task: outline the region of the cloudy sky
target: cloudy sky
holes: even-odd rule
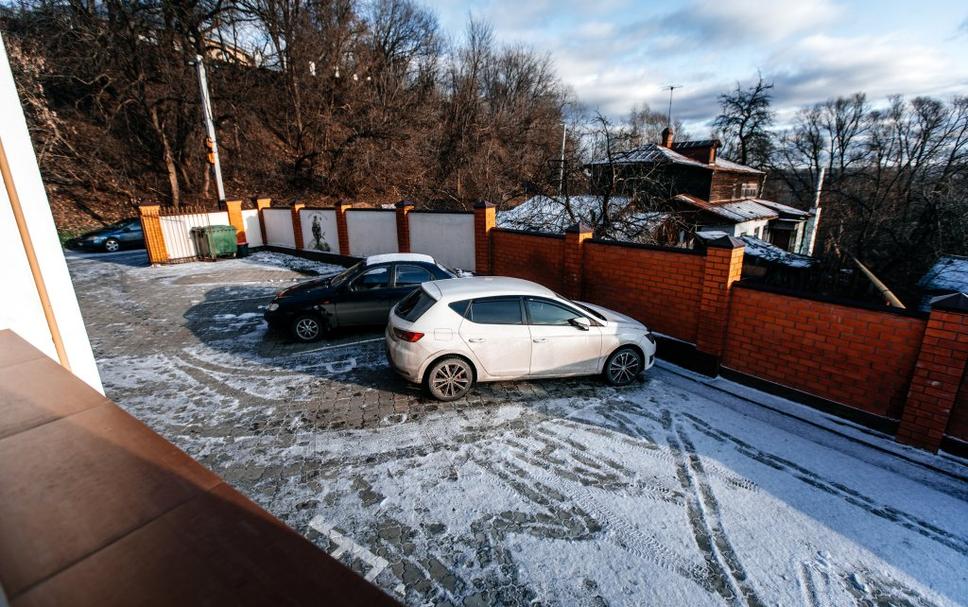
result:
[[[643,102],[664,110],[669,95],[662,86],[677,83],[673,113],[699,135],[717,112],[717,95],[740,81],[748,84],[758,70],[775,83],[775,104],[783,122],[796,107],[838,95],[865,90],[874,101],[892,94],[949,96],[968,93],[968,4],[961,0],[883,0],[877,1],[791,0],[430,0],[446,32],[459,36],[470,14],[490,22],[501,42],[521,42],[551,54],[560,75],[589,107],[620,119],[634,104]]]

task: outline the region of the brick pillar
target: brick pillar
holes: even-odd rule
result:
[[[351,208],[351,204],[344,201],[336,202],[335,208],[338,234],[339,254],[346,256],[350,255],[350,247],[346,215],[347,210]]]
[[[305,207],[305,203],[294,203],[291,207],[291,216],[294,235],[295,246],[298,251],[304,248],[303,233],[301,223],[300,211]]]
[[[169,258],[160,222],[160,205],[146,205],[139,207],[139,214],[149,260],[151,264],[167,263]]]
[[[246,243],[245,228],[241,210],[242,200],[228,200],[225,202],[227,211],[229,224],[236,229],[238,243]]]
[[[724,236],[706,243],[706,250],[700,307],[700,314],[696,342],[697,350],[718,359],[723,355],[727,324],[730,293],[733,283],[741,278],[744,253],[744,242],[731,236]]]
[[[958,293],[932,299],[932,307],[912,379],[907,401],[896,436],[897,441],[935,452],[939,449],[968,361],[968,294]]]
[[[592,237],[593,231],[589,226],[579,223],[568,227],[565,231],[565,241],[563,251],[563,285],[564,295],[573,299],[578,299],[582,297],[583,285],[583,242]]]
[[[414,203],[407,201],[401,201],[396,204],[396,222],[398,245],[399,252],[411,252],[410,240],[409,213],[414,209]]]
[[[475,274],[490,274],[492,270],[491,239],[491,232],[496,225],[496,207],[491,203],[482,201],[474,205],[475,265]]]
[[[257,198],[255,202],[258,213],[262,241],[264,246],[268,244],[266,225],[263,211],[271,206],[271,198]]]

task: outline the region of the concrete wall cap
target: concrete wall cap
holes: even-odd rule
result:
[[[411,207],[409,208],[415,207],[415,203],[414,203],[410,201],[402,200],[396,203],[395,202],[395,207],[399,209],[404,208]]]

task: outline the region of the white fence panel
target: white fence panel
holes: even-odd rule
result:
[[[411,212],[408,216],[409,221],[411,252],[430,254],[440,263],[448,267],[475,271],[475,250],[474,217],[473,213],[439,213]]]
[[[323,252],[339,253],[339,240],[336,215],[335,209],[302,209],[300,213],[300,219],[304,249]]]
[[[194,227],[203,227],[213,225],[229,225],[227,212],[204,213],[166,216],[159,217],[166,248],[170,259],[174,260],[186,258],[195,257],[197,252],[191,237],[190,230]]]
[[[264,244],[261,233],[259,214],[258,209],[244,209],[242,213],[243,224],[246,235],[246,240],[250,248],[262,247]]]
[[[349,239],[350,255],[361,257],[383,253],[392,253],[399,252],[396,229],[396,212],[391,210],[386,211],[378,210],[367,211],[361,210],[348,210],[346,214],[347,228]]]
[[[268,208],[263,210],[263,218],[265,222],[266,232],[266,244],[273,246],[295,249],[296,247],[293,230],[291,209],[276,209]]]

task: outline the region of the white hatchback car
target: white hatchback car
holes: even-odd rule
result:
[[[427,282],[398,303],[391,311],[386,332],[387,353],[391,366],[409,381],[423,384],[432,396],[440,400],[455,400],[465,395],[475,382],[601,374],[613,385],[626,385],[654,364],[656,347],[654,337],[643,324],[629,317],[602,307],[571,301],[540,285],[520,279],[496,277],[474,277]]]

